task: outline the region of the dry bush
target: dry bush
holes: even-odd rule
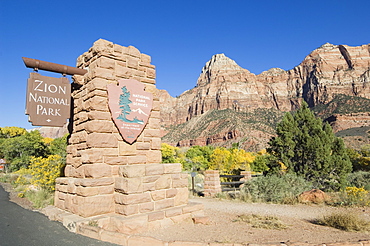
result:
[[[237,219],[233,220],[233,222],[245,222],[249,224],[254,228],[271,229],[280,230],[285,229],[288,227],[280,221],[277,217],[273,216],[264,216],[253,214],[244,214],[238,216]]]
[[[345,212],[339,212],[328,215],[317,221],[315,221],[319,224],[323,225],[328,226],[342,230],[349,231],[357,231],[370,232],[370,222],[362,219],[358,217],[358,215],[344,211]]]

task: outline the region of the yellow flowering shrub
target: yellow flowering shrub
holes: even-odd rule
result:
[[[30,184],[31,170],[24,168],[22,168],[15,172],[14,173],[18,176],[14,183],[17,187],[29,185]]]
[[[17,171],[13,173],[16,173],[14,174],[23,175],[29,175],[29,177],[32,173],[33,172],[29,169],[25,168],[22,168]]]
[[[55,140],[53,138],[46,137],[42,139],[42,143],[43,141],[48,147],[51,143],[52,142]]]
[[[350,205],[354,205],[369,206],[370,204],[370,202],[369,191],[365,190],[363,187],[359,188],[355,187],[346,187],[345,191],[347,199],[347,203]]]
[[[55,179],[61,175],[61,171],[64,166],[61,156],[57,155],[51,155],[46,158],[38,157],[32,157],[31,159],[29,168],[32,170],[32,175],[31,184],[49,190],[55,190]]]
[[[22,175],[19,175],[15,182],[15,183],[17,186],[22,185],[22,186],[30,184],[30,181]]]
[[[14,184],[17,188],[16,189],[19,193],[17,194],[19,198],[20,197],[24,197],[25,192],[27,191],[27,187],[30,183],[31,171],[30,169],[22,168],[15,172],[14,173],[19,176],[17,178],[14,182]]]

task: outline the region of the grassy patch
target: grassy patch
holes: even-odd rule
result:
[[[242,214],[244,215],[240,215],[232,222],[245,222],[249,224],[254,228],[270,229],[279,230],[285,229],[288,227],[280,221],[277,217],[273,216],[264,216],[253,214]]]
[[[13,185],[14,185],[14,184],[18,177],[18,175],[12,174],[0,174],[0,182],[5,183],[9,183]]]
[[[335,213],[325,216],[321,219],[320,219],[314,222],[321,225],[327,226],[346,231],[355,231],[370,232],[370,222],[369,222],[358,217],[358,215],[352,213],[346,212],[341,212],[339,213]]]
[[[98,221],[96,220],[90,220],[88,223],[88,225],[94,227],[98,227]]]
[[[40,190],[29,190],[24,193],[24,197],[25,197],[32,202],[33,206],[33,207],[38,208],[38,209],[43,208],[49,205],[52,205],[54,201],[54,192],[47,191],[47,190],[42,189]]]
[[[0,182],[5,183],[10,183],[11,175],[9,174],[0,174]]]

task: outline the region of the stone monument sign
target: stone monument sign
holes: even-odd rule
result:
[[[67,148],[67,160],[64,177],[56,179],[55,207],[73,214],[65,223],[71,224],[73,220],[77,224],[94,218],[98,223],[99,230],[129,234],[147,229],[167,226],[203,213],[201,204],[188,204],[188,175],[182,172],[181,163],[161,163],[160,112],[160,104],[155,85],[155,66],[151,64],[151,57],[142,53],[133,46],[125,47],[100,39],[86,52],[78,58],[77,68],[88,70],[85,75],[73,75],[72,94],[73,114],[71,118],[72,129]]]

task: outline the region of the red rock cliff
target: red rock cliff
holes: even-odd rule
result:
[[[352,47],[345,45],[334,45],[327,43],[312,52],[296,67],[287,71],[278,68],[274,68],[256,75],[241,67],[234,61],[222,54],[215,55],[204,66],[198,79],[196,87],[181,94],[178,98],[174,98],[164,91],[159,91],[162,104],[161,115],[162,124],[167,126],[179,124],[187,121],[212,109],[225,109],[229,108],[239,111],[251,111],[258,108],[273,108],[283,111],[289,111],[297,108],[301,99],[305,99],[311,106],[329,102],[337,94],[343,94],[370,98],[370,44],[356,47]]]

